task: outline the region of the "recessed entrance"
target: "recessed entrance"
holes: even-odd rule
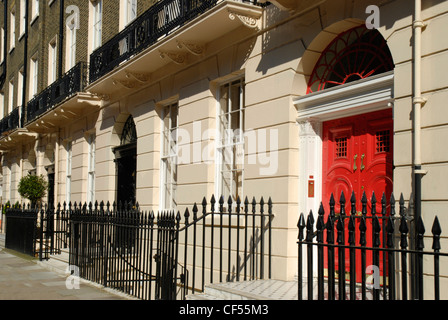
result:
[[[384,191],[388,203],[392,191],[393,163],[393,75],[394,63],[386,41],[378,30],[368,30],[364,24],[340,33],[322,52],[308,80],[307,94],[295,100],[298,112],[299,136],[299,214],[313,212],[316,219],[321,202],[325,210],[325,222],[327,222],[330,209],[329,201],[332,194],[334,195],[336,215],[340,213],[339,201],[342,191],[345,197],[345,212],[350,214],[350,198],[353,191],[359,207],[362,194],[366,193],[369,215],[371,211],[370,200],[374,191],[379,205]],[[372,245],[372,235],[365,235],[369,242],[367,246]],[[358,281],[361,274],[360,268],[357,272]],[[357,208],[358,215],[362,208]],[[372,219],[366,219],[370,224]],[[357,240],[359,244],[359,231]],[[350,265],[347,260],[346,266]]]
[[[117,186],[116,191],[117,189],[116,198],[117,204],[135,204],[136,200],[136,190],[137,148],[136,150],[137,142],[137,138],[135,126],[132,116],[129,116],[123,128],[119,147],[114,148],[116,166]]]

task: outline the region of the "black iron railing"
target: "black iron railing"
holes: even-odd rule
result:
[[[158,39],[167,34],[215,6],[220,0],[164,0],[157,3],[151,7],[123,30],[93,52],[90,57],[90,83],[92,83],[112,70],[122,62],[158,41]],[[239,2],[251,3],[258,6],[257,0],[242,0]]]
[[[3,134],[13,130],[19,128],[20,124],[19,108],[15,108],[11,113],[2,119],[0,121],[0,134]]]
[[[360,215],[357,210],[356,198],[352,195],[347,210],[344,194],[342,194],[339,203],[340,210],[336,213],[334,197],[331,196],[329,213],[325,213],[322,204],[319,210],[316,223],[311,211],[306,220],[302,213],[298,223],[299,232],[298,241],[298,299],[359,300],[390,300],[425,299],[423,294],[431,285],[424,291],[423,280],[426,276],[433,284],[433,295],[430,299],[440,299],[440,285],[439,258],[448,258],[448,253],[441,253],[440,238],[441,230],[437,215],[432,226],[432,251],[424,250],[425,227],[421,218],[414,221],[413,217],[406,214],[402,195],[399,202],[399,216],[395,215],[395,200],[392,194],[388,204],[384,195],[381,201],[381,211],[377,213],[375,194],[371,198],[369,211],[366,197],[363,193]],[[424,270],[423,258],[433,261],[433,267]],[[318,272],[316,278],[314,272]]]
[[[9,206],[2,206],[2,212],[5,211],[6,223],[2,222],[5,226],[6,238],[5,243],[5,247],[39,258],[39,260],[48,259],[50,255],[59,254],[63,248],[68,248],[70,211],[60,206],[56,209],[45,206],[32,208],[29,206],[21,206],[19,205],[10,207]]]
[[[87,83],[87,64],[84,62],[79,62],[59,79],[54,82],[27,103],[27,107],[26,114],[27,114],[26,123],[29,123],[33,121],[39,116],[77,93],[83,91]]]
[[[179,212],[162,212],[156,215],[152,212],[142,212],[138,206],[119,206],[107,204],[84,205],[76,204],[63,207],[70,217],[69,264],[76,268],[80,277],[117,289],[144,300],[161,299],[165,300],[184,299],[188,293],[203,292],[207,283],[227,281],[234,281],[271,278],[271,239],[272,203],[249,201],[233,203],[230,199],[225,205],[222,196],[217,204],[213,196],[208,210],[205,198],[202,203],[202,215],[199,211],[200,207],[195,204],[190,212],[187,208],[182,218]]]
[[[6,209],[6,224],[5,247],[31,256],[35,256],[36,250],[37,220],[37,212],[32,210],[24,211],[19,207],[13,207]]]

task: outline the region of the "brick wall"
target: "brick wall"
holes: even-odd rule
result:
[[[49,56],[50,52],[50,42],[56,41],[58,67],[59,71],[60,29],[60,0],[51,1],[40,1],[38,17],[32,17],[31,2],[28,0],[28,44],[27,57],[26,102],[29,98],[30,73],[30,62],[31,58],[37,57],[39,70],[37,92],[44,90],[48,85]],[[0,90],[4,95],[6,109],[9,99],[9,81],[13,79],[14,87],[14,107],[17,107],[18,72],[24,65],[24,47],[25,37],[19,38],[20,12],[20,0],[8,0],[8,9],[7,26],[5,30],[7,51],[6,60],[6,75],[5,82]],[[79,9],[80,26],[76,33],[76,62],[88,60],[89,26],[90,1],[82,0],[64,0],[64,8],[75,4]],[[119,32],[120,7],[121,0],[103,0],[102,33],[102,43],[104,44]],[[64,23],[62,59],[62,72],[66,72],[67,34],[66,19],[73,13],[64,11],[63,23]],[[10,53],[10,12],[15,12],[15,28],[16,32],[15,47]],[[159,0],[138,0],[137,7],[137,14],[141,15]],[[4,5],[0,2],[0,26],[4,26]]]

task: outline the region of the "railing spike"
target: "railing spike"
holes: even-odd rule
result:
[[[306,225],[305,222],[303,213],[301,213],[298,222],[297,226],[299,230],[298,240],[299,239],[301,242],[304,238],[304,236],[303,231]]]
[[[320,202],[319,210],[318,211],[318,215],[323,216],[325,214],[325,210],[322,202]]]
[[[393,238],[394,230],[394,222],[391,215],[388,218],[388,222],[386,227],[387,239],[387,247],[389,248],[393,248],[394,246]]]
[[[354,191],[352,191],[351,198],[350,197],[351,207],[351,215],[355,216],[356,214],[356,197]]]
[[[396,213],[395,210],[395,198],[393,192],[391,193],[390,202],[390,214],[393,218],[394,217]]]
[[[433,242],[432,249],[435,250],[439,250],[441,249],[440,240],[440,236],[442,231],[441,228],[438,217],[436,216],[434,220],[433,225],[431,231],[433,235]]]
[[[423,241],[425,230],[424,224],[422,219],[420,215],[417,220],[416,229],[417,235],[416,244],[416,248],[422,250],[424,247],[424,241]]]
[[[335,205],[335,201],[333,193],[331,193],[329,202],[330,206],[334,206]]]
[[[306,241],[311,242],[313,238],[314,220],[312,211],[310,209],[310,211],[307,218],[306,229],[307,230]]]
[[[345,198],[344,192],[342,190],[339,202],[340,204],[340,214],[341,216],[345,216],[346,213],[345,210],[346,199]]]
[[[366,232],[367,228],[366,223],[366,218],[364,215],[361,217],[360,226],[359,224],[360,236],[360,240],[359,244],[362,246],[365,246],[367,242],[366,241]]]
[[[196,221],[197,219],[197,214],[198,210],[197,205],[195,202],[192,209],[193,213],[193,220]]]
[[[399,201],[399,212],[400,216],[404,216],[405,214],[405,205],[404,207],[405,202],[404,200],[403,193],[401,193]]]

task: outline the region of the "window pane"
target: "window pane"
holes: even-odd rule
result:
[[[239,80],[228,84],[221,86],[219,93],[219,102],[220,106],[218,119],[221,141],[221,145],[218,150],[220,153],[219,163],[220,173],[220,181],[218,182],[219,192],[225,197],[231,196],[235,201],[238,196],[242,197],[244,159],[243,119],[244,113],[244,90],[243,81]]]

